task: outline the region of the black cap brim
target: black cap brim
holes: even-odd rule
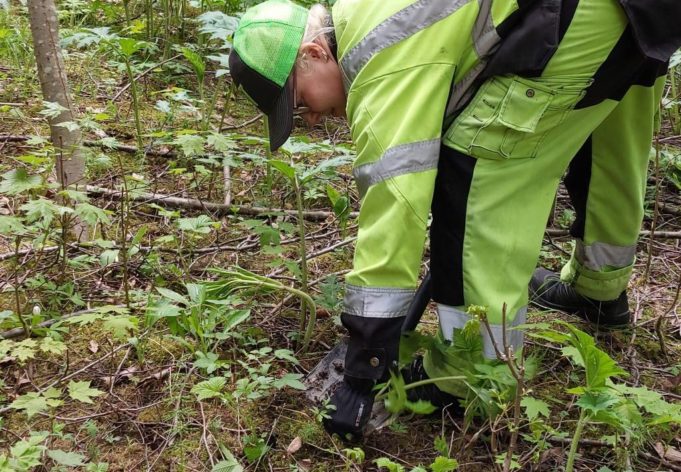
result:
[[[290,135],[293,125],[293,91],[291,75],[282,87],[260,74],[245,63],[234,49],[230,53],[229,60],[230,72],[233,78],[256,103],[259,109],[267,115],[269,123],[270,145],[271,150],[274,151],[284,144]]]
[[[270,143],[270,148],[273,152],[283,145],[289,137],[293,128],[293,88],[291,84],[291,77],[283,88],[281,93],[277,99],[271,112],[267,114],[268,118]]]

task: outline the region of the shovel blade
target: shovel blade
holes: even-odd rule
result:
[[[311,401],[315,403],[319,403],[329,398],[337,386],[343,380],[345,355],[347,351],[347,341],[345,339],[337,345],[313,368],[303,380],[303,382],[307,388],[306,393],[306,397]]]
[[[311,402],[318,404],[331,397],[333,393],[343,380],[344,370],[344,362],[347,349],[347,340],[344,340],[337,345],[313,368],[303,380],[303,383],[307,386],[306,396]],[[372,432],[382,428],[391,422],[391,415],[385,409],[382,402],[375,402],[373,407],[371,416],[368,424],[364,431],[365,436]]]

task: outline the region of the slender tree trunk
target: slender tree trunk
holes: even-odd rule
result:
[[[73,185],[84,185],[84,174],[85,160],[81,148],[82,141],[80,129],[70,130],[58,124],[75,120],[62,56],[59,44],[59,29],[57,12],[54,0],[28,0],[29,17],[39,78],[43,94],[44,100],[50,102],[55,102],[67,109],[55,118],[50,118],[51,138],[57,153],[57,178],[64,188]]]

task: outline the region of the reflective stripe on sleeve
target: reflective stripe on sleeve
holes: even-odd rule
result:
[[[401,175],[429,170],[437,168],[441,140],[436,139],[400,145],[387,150],[379,160],[356,167],[353,172],[361,199],[365,195],[370,186],[387,179]]]
[[[345,86],[347,91],[359,72],[374,54],[407,38],[443,19],[460,8],[471,0],[419,0],[412,4],[392,15],[379,24],[343,56],[340,63]]]
[[[588,269],[595,271],[601,271],[607,267],[612,268],[622,268],[630,266],[634,262],[636,251],[636,245],[628,246],[618,246],[599,242],[595,242],[586,246],[582,240],[576,240],[575,257],[579,263]]]
[[[472,319],[472,316],[461,310],[455,307],[441,304],[437,306],[440,325],[444,338],[451,341],[453,329],[461,329],[468,321]],[[506,336],[506,343],[515,351],[523,345],[523,334],[521,330],[509,329],[525,323],[526,319],[527,307],[519,309],[513,321],[507,323]],[[492,359],[497,358],[492,339],[486,327],[481,322],[480,329],[483,340],[483,349],[485,357]],[[498,349],[502,352],[504,351],[503,334],[503,328],[501,324],[490,324],[490,328]]]
[[[348,284],[346,284],[344,303],[344,312],[350,315],[372,318],[394,318],[406,316],[410,304],[415,294],[415,290],[411,289],[388,288],[378,287],[365,287]]]
[[[479,13],[472,32],[472,41],[480,62],[474,67],[460,80],[452,84],[450,96],[446,109],[445,117],[450,118],[463,108],[463,107],[470,99],[474,91],[471,87],[483,71],[487,63],[487,59],[494,51],[501,41],[494,25],[491,10],[493,0],[479,0]],[[446,123],[450,120],[445,119]]]

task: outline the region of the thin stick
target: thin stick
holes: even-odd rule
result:
[[[657,226],[659,211],[660,187],[661,182],[659,177],[660,165],[660,148],[659,137],[656,136],[655,145],[656,152],[655,155],[655,181],[656,179],[655,191],[654,210],[650,233],[650,240],[648,245],[646,266],[644,278],[645,283],[647,283],[649,279],[652,261],[652,255],[655,233]]]
[[[174,197],[162,194],[142,192],[130,196],[130,200],[148,203],[154,203],[168,207],[174,207],[194,209],[213,212],[217,216],[237,214],[257,216],[259,215],[277,213],[283,213],[289,216],[299,217],[298,210],[276,209],[223,204],[211,202],[204,202],[198,199]],[[121,196],[119,191],[94,186],[86,186],[87,193],[93,195],[103,195],[120,200]],[[304,211],[302,215],[304,219],[314,221],[322,221],[336,216],[332,212],[326,211],[309,211]],[[353,212],[350,217],[357,217],[359,213]]]

